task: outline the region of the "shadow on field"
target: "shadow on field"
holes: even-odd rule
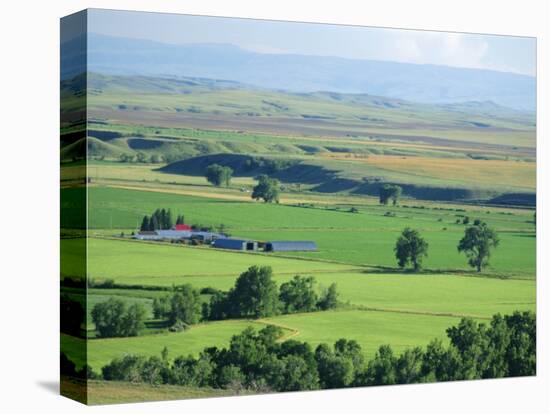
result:
[[[458,269],[423,269],[417,272],[416,272],[411,269],[405,269],[390,267],[374,266],[364,270],[360,273],[371,274],[391,274],[424,275],[460,275],[484,277],[507,279],[509,276],[505,275],[486,273],[480,273],[474,270]]]

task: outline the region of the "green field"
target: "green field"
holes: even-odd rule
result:
[[[327,312],[322,315],[316,313],[289,315],[270,318],[264,321],[285,327],[285,335],[294,339],[309,342],[314,346],[324,342],[331,344],[341,338],[356,339],[362,347],[367,357],[372,357],[381,344],[390,343],[398,353],[409,347],[425,345],[431,338],[445,339],[445,329],[459,321],[458,317],[442,317],[386,312],[352,310]],[[98,371],[113,359],[128,354],[154,355],[159,356],[163,348],[168,347],[170,358],[182,355],[197,355],[204,348],[210,346],[227,346],[232,335],[239,333],[249,325],[260,329],[263,325],[262,320],[257,321],[233,321],[213,322],[195,326],[182,333],[158,334],[130,338],[102,339],[93,339],[88,342],[88,364]],[[78,347],[81,340],[64,335],[62,339],[66,351]],[[76,361],[80,367],[84,361]],[[74,356],[68,351],[69,357]]]
[[[358,213],[348,213],[349,207],[342,206],[310,208],[239,201],[230,201],[176,194],[96,187],[89,189],[90,197],[89,226],[96,229],[107,229],[114,223],[113,228],[135,229],[144,214],[148,214],[160,205],[171,209],[176,214],[184,213],[188,223],[218,226],[223,223],[232,236],[262,240],[315,240],[319,247],[319,252],[309,253],[290,253],[290,255],[316,260],[321,259],[362,266],[396,266],[392,249],[398,234],[408,225],[420,230],[430,244],[429,256],[425,261],[425,268],[442,271],[452,270],[468,271],[468,267],[464,256],[457,252],[456,247],[464,231],[464,225],[455,223],[467,214],[471,219],[480,218],[498,231],[501,239],[501,245],[494,252],[488,273],[518,277],[532,278],[535,272],[535,248],[536,242],[531,211],[504,212],[483,208],[466,212],[451,208],[441,209],[436,205],[431,208],[414,208],[379,206],[358,206]],[[104,262],[111,273],[119,271],[103,258],[96,265],[92,257],[110,253],[104,249],[95,252],[93,244],[89,271],[92,276],[99,276],[108,270],[100,266]],[[138,270],[129,272],[137,277],[142,275],[155,276],[173,262],[161,255],[161,260],[150,266],[156,267],[144,273],[143,261],[138,259]],[[190,274],[188,269],[172,270],[171,275]],[[258,263],[269,263],[274,257],[257,257]],[[208,271],[197,272],[201,274],[216,273],[214,263]],[[384,216],[389,210],[395,217]],[[229,262],[239,261],[239,256]],[[132,254],[132,246],[127,254]]]
[[[398,354],[413,346],[426,346],[434,337],[447,341],[445,330],[467,316],[487,323],[493,314],[536,309],[536,232],[533,213],[536,188],[535,135],[534,116],[486,103],[443,106],[416,104],[366,95],[318,93],[298,94],[237,87],[219,87],[204,79],[187,84],[144,77],[90,75],[95,93],[90,100],[87,137],[62,141],[62,226],[64,237],[77,236],[84,217],[73,214],[85,199],[88,204],[88,238],[62,238],[61,278],[86,277],[93,282],[84,296],[79,289],[63,285],[62,292],[86,305],[87,357],[83,351],[85,340],[62,334],[62,350],[80,367],[87,363],[97,372],[114,358],[128,354],[159,355],[165,346],[171,359],[181,355],[197,355],[207,346],[227,347],[231,337],[249,326],[259,329],[271,323],[284,328],[280,341],[290,338],[316,345],[344,338],[358,341],[366,357],[371,359],[380,345],[389,344]],[[318,294],[336,282],[339,304],[336,310],[280,315],[258,320],[229,320],[200,323],[183,332],[169,333],[166,321],[153,319],[152,300],[168,294],[169,288],[188,283],[196,289],[211,288],[228,291],[239,275],[252,265],[271,266],[278,287],[295,275],[314,276]],[[228,232],[232,237],[261,241],[284,240],[312,240],[318,244],[318,252],[238,252],[199,246],[131,240],[130,233],[138,230],[143,217],[160,208],[170,209],[174,216],[184,214],[186,223]],[[147,321],[139,337],[97,338],[90,309],[110,298],[143,305]],[[223,395],[227,392],[179,387],[155,387],[112,382],[90,381],[90,403],[103,403]],[[456,248],[467,227],[462,220],[482,220],[499,234],[500,242],[482,273],[473,271]],[[429,244],[429,253],[419,274],[398,269],[393,249],[398,236],[407,226],[418,230]],[[250,195],[258,174],[267,173],[281,180],[280,203],[253,202]],[[205,165],[216,162],[233,168],[235,175],[227,187],[213,187],[204,178]],[[378,205],[377,192],[381,182],[403,185],[403,196],[397,206]],[[87,186],[83,187],[83,164],[88,170]],[[81,265],[83,251],[88,253],[87,269]],[[114,281],[114,287],[104,288],[96,283]],[[203,291],[199,300],[208,302],[210,295]],[[258,161],[281,162],[275,167]]]
[[[129,354],[152,355],[159,356],[164,347],[168,347],[170,359],[179,356],[196,355],[207,346],[226,346],[232,336],[251,326],[261,329],[265,324],[254,321],[228,320],[230,321],[212,322],[193,326],[190,330],[177,333],[166,333],[124,338],[91,339],[88,343],[88,352],[87,363],[98,371],[114,358]],[[62,346],[69,357],[74,360],[77,366],[82,366],[84,362],[77,352],[83,340],[66,335],[62,335]]]

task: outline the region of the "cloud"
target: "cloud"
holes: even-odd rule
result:
[[[434,64],[475,68],[488,68],[484,61],[487,57],[489,46],[488,42],[480,36],[476,36],[457,33],[403,31],[389,37],[386,46],[385,59],[391,59],[404,62],[423,64]]]

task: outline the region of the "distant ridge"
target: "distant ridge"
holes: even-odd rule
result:
[[[89,49],[88,70],[109,74],[201,77],[241,82],[259,87],[300,92],[329,91],[347,93],[364,93],[425,103],[456,103],[476,101],[490,101],[503,106],[526,111],[534,111],[536,106],[535,92],[537,80],[530,76],[487,70],[368,60],[359,60],[331,57],[279,54],[264,54],[245,50],[233,45],[223,44],[202,44],[174,45],[145,40],[122,38],[89,33],[88,40]],[[62,45],[64,58],[71,59],[71,48],[75,48],[77,39]]]

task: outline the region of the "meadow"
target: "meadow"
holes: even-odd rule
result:
[[[274,324],[284,328],[283,339],[289,338],[308,342],[313,346],[323,343],[331,344],[341,338],[354,339],[360,344],[366,357],[371,358],[380,345],[388,343],[399,353],[407,348],[424,345],[433,338],[445,339],[445,329],[459,322],[458,317],[444,317],[386,312],[351,310],[325,312],[320,318],[317,313],[287,315],[252,321],[233,320],[200,324],[185,332],[161,334],[124,338],[93,339],[88,342],[88,355],[87,362],[93,369],[98,371],[113,359],[129,354],[137,354],[151,356],[159,356],[164,347],[168,348],[170,358],[191,355],[197,356],[206,347],[211,346],[226,347],[232,335],[239,333],[249,326],[259,329],[267,324]],[[73,355],[70,350],[79,346],[78,339],[63,335],[62,339],[69,356]]]
[[[466,106],[417,105],[385,98],[314,93],[304,95],[236,88],[214,88],[199,82],[182,94],[178,84],[145,78],[133,79],[95,75],[90,78],[98,93],[91,98],[88,137],[63,146],[61,156],[63,161],[62,226],[65,235],[83,226],[83,219],[72,214],[84,199],[87,203],[87,238],[62,238],[61,279],[86,276],[90,282],[85,295],[77,288],[62,285],[62,292],[86,306],[87,355],[83,353],[85,339],[61,334],[62,349],[79,368],[88,363],[96,373],[113,359],[130,353],[158,357],[166,346],[170,360],[181,355],[197,355],[207,346],[223,347],[244,328],[277,325],[284,330],[280,342],[290,338],[316,345],[344,338],[357,340],[367,358],[372,358],[380,345],[389,344],[397,354],[437,338],[448,342],[445,331],[466,316],[487,323],[493,314],[536,310],[536,232],[532,207],[536,188],[534,121],[530,115],[482,104],[473,111]],[[271,266],[278,287],[296,275],[315,276],[315,289],[319,294],[336,282],[339,304],[335,310],[279,315],[256,320],[236,319],[194,324],[182,332],[169,332],[165,321],[153,318],[153,300],[186,283],[203,292],[199,300],[207,302],[213,289],[229,291],[239,275],[252,265]],[[131,232],[137,232],[143,217],[160,208],[170,209],[174,217],[183,214],[186,223],[228,233],[232,237],[261,241],[280,240],[312,240],[318,244],[317,252],[240,252],[174,243],[131,240]],[[236,173],[227,187],[213,187],[203,176],[201,156],[221,160],[232,154],[237,166],[252,156],[290,162],[294,169],[280,170],[281,195],[278,203],[254,202],[250,196],[258,171]],[[90,403],[227,395],[213,390],[164,386],[160,387],[94,380],[89,382]],[[110,298],[144,306],[147,326],[135,337],[97,338],[90,309]],[[499,233],[500,242],[482,273],[474,272],[456,246],[466,230],[478,218]],[[417,273],[398,268],[394,252],[395,241],[406,226],[417,229],[430,246],[421,271]],[[369,185],[386,182],[402,184],[407,191],[397,205],[381,205]],[[498,201],[503,194],[521,200],[517,205]],[[86,186],[82,186],[83,162],[88,174]],[[82,267],[82,252],[87,252],[87,268]],[[90,159],[79,158],[84,151]]]
[[[158,355],[166,345],[171,356],[197,354],[206,346],[226,346],[231,337],[250,325],[275,324],[285,329],[284,339],[290,337],[316,345],[324,342],[331,343],[343,337],[357,340],[369,359],[381,344],[391,344],[397,353],[414,346],[424,346],[435,337],[446,341],[445,330],[466,315],[486,322],[494,313],[510,313],[516,310],[535,310],[536,304],[534,232],[531,214],[528,210],[520,210],[432,203],[395,206],[379,206],[370,201],[360,204],[345,204],[346,197],[329,196],[331,203],[302,206],[287,204],[278,205],[211,198],[208,193],[200,193],[204,185],[197,181],[198,197],[175,193],[94,186],[89,188],[91,237],[87,239],[88,277],[97,281],[112,279],[119,289],[88,289],[88,330],[93,338],[93,325],[89,312],[92,305],[114,297],[129,303],[143,303],[150,320],[152,299],[167,293],[164,289],[187,283],[197,289],[212,288],[226,291],[232,287],[238,275],[252,265],[267,265],[273,268],[275,281],[279,286],[297,274],[315,276],[317,291],[321,291],[333,282],[337,284],[341,309],[329,312],[283,315],[255,321],[237,320],[203,323],[183,332],[173,333],[148,329],[139,337],[89,339],[87,363],[97,371],[114,358],[130,353]],[[174,214],[184,214],[187,222],[218,227],[222,223],[232,235],[259,240],[282,239],[310,239],[318,242],[319,252],[270,253],[231,252],[207,247],[129,240],[128,235],[143,214],[147,214],[159,206],[172,209]],[[472,219],[480,217],[500,232],[501,244],[491,259],[491,266],[480,275],[470,270],[455,248],[466,226],[455,223],[466,215]],[[423,274],[403,273],[396,268],[393,247],[398,234],[406,225],[418,228],[431,245]],[[64,351],[80,365],[85,363],[78,353],[83,340],[63,335]],[[69,259],[83,249],[84,239],[64,239],[61,244]],[[65,259],[61,272],[68,276],[77,265]],[[358,213],[349,213],[350,206],[356,206]],[[64,189],[70,193],[78,189]]]
[[[434,204],[421,208],[403,206],[356,205],[357,213],[349,213],[350,205],[319,206],[312,208],[288,205],[276,205],[246,201],[236,201],[158,192],[107,188],[103,187],[91,187],[89,223],[91,229],[109,229],[112,223],[126,232],[136,229],[144,214],[148,214],[160,205],[171,209],[174,214],[184,214],[188,223],[212,226],[217,229],[222,223],[231,236],[263,240],[315,240],[319,246],[319,252],[305,253],[301,252],[284,254],[318,260],[326,260],[358,266],[372,266],[395,267],[393,247],[399,233],[406,227],[413,227],[421,231],[430,245],[430,252],[424,263],[427,269],[438,270],[469,271],[464,255],[459,254],[456,247],[464,232],[463,217],[468,216],[472,222],[477,217],[498,230],[502,243],[494,252],[488,272],[497,275],[531,278],[535,271],[535,240],[532,212],[525,210],[510,211],[478,207],[469,211],[440,204]],[[98,276],[104,269],[94,267],[92,257],[90,271],[92,276]],[[161,268],[168,265],[164,259],[153,266]],[[273,255],[257,259],[262,263],[273,259]],[[344,203],[347,198],[343,197],[339,200]]]
[[[252,264],[262,264],[261,257],[272,261],[267,265],[272,266],[276,283],[281,284],[298,274],[315,276],[319,290],[336,281],[340,294],[340,300],[351,305],[387,310],[440,314],[451,314],[463,316],[488,317],[497,312],[509,312],[515,309],[533,309],[535,302],[535,282],[531,280],[505,279],[473,275],[433,273],[421,274],[387,273],[375,272],[371,269],[289,258],[273,258],[251,253],[235,253],[204,248],[163,246],[133,242],[90,239],[91,269],[96,269],[93,263],[110,267],[114,282],[121,285],[138,285],[167,287],[188,283],[199,289],[211,287],[225,291],[232,287],[238,275]],[[165,266],[142,268],[140,258],[156,257],[159,252],[161,261]],[[215,273],[203,273],[204,263],[222,263]],[[107,291],[111,294],[129,296],[137,293],[123,290]],[[140,299],[155,297],[150,292],[143,292]],[[91,295],[102,295],[103,289],[93,289]],[[138,270],[142,271],[142,275],[137,275]],[[185,263],[184,269],[179,263]]]

